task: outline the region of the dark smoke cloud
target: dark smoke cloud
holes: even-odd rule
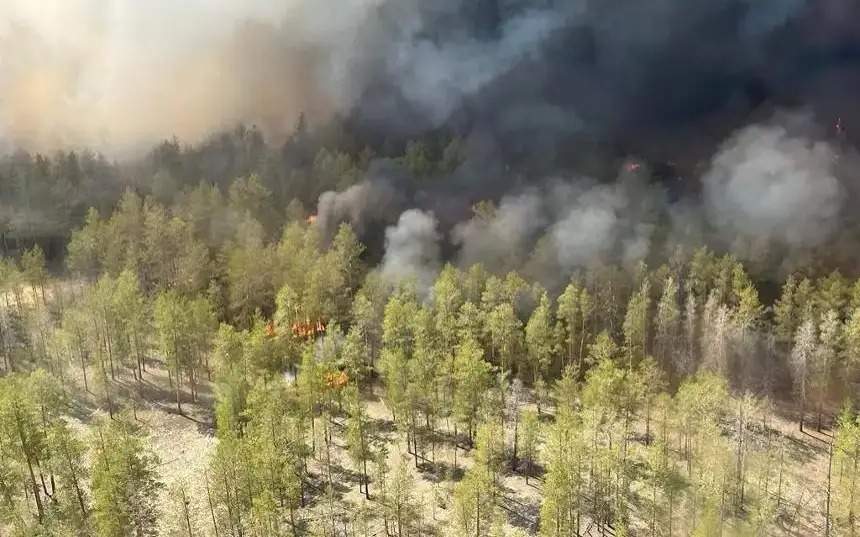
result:
[[[459,247],[459,263],[465,267],[479,262],[499,272],[504,272],[518,268],[523,262],[538,234],[547,223],[545,203],[541,192],[535,189],[530,189],[523,194],[505,196],[500,202],[493,215],[477,215],[467,221],[456,225],[452,232],[452,242]]]
[[[509,154],[530,154],[535,148],[563,158],[569,137],[585,137],[663,159],[675,151],[703,155],[762,106],[807,104],[823,114],[835,114],[851,93],[844,90],[860,57],[860,7],[849,0],[661,0],[657,2],[530,0],[335,0],[270,2],[87,0],[9,1],[0,5],[0,92],[0,143],[41,149],[67,145],[88,145],[111,151],[139,149],[172,133],[193,142],[216,129],[241,121],[256,123],[272,136],[284,136],[302,110],[317,120],[345,113],[381,136],[418,134],[433,127],[446,126],[495,137]],[[860,114],[845,109],[844,115],[860,118]]]
[[[331,238],[341,223],[348,222],[358,234],[363,235],[368,231],[368,227],[374,224],[385,224],[400,210],[404,202],[404,194],[393,186],[392,179],[401,171],[383,160],[372,163],[366,179],[342,191],[328,191],[320,195],[317,207],[317,222],[325,238]]]
[[[345,119],[356,136],[379,146],[438,131],[463,137],[469,158],[449,176],[415,181],[390,162],[376,165],[363,183],[339,193],[324,193],[318,204],[320,223],[329,235],[344,220],[368,235],[389,224],[386,263],[392,275],[410,271],[420,260],[438,258],[436,233],[450,231],[450,248],[463,264],[480,260],[498,270],[519,266],[550,279],[594,262],[632,263],[670,242],[716,244],[745,258],[809,259],[825,250],[856,243],[857,218],[848,209],[858,200],[851,127],[860,123],[860,109],[852,105],[860,67],[860,5],[852,0],[659,0],[650,3],[637,0],[333,0],[272,2],[88,0],[8,1],[0,5],[0,150],[22,147],[41,150],[74,144],[129,155],[172,133],[192,142],[238,122],[256,123],[276,144],[291,130],[300,112],[308,113],[312,126],[336,115]],[[770,120],[775,109],[805,109],[819,124],[830,125],[838,116],[849,130],[837,144],[831,131],[798,127],[795,119]],[[672,163],[673,173],[623,172],[615,179],[618,163],[630,155],[651,164]],[[468,206],[482,197],[497,200],[498,210],[488,219],[469,219]],[[402,237],[420,236],[413,251]]]

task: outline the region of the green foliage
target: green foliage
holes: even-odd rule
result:
[[[847,406],[840,415],[838,420],[833,449],[833,467],[837,476],[833,493],[834,506],[833,511],[834,526],[841,534],[852,535],[860,531],[860,417]]]
[[[454,370],[453,413],[458,422],[465,426],[471,442],[483,395],[491,383],[490,366],[483,358],[483,352],[477,342],[471,339],[466,339],[459,345],[454,360]]]
[[[766,534],[792,517],[784,482],[793,481],[762,403],[745,390],[771,390],[792,379],[801,416],[813,402],[825,433],[827,410],[837,397],[852,396],[860,364],[860,286],[838,273],[789,276],[775,304],[766,303],[771,290],[734,257],[700,249],[688,261],[680,254],[656,270],[595,265],[551,292],[505,267],[443,267],[426,299],[409,286],[394,287],[367,264],[373,260],[351,227],[307,218],[308,192],[355,183],[369,153],[304,147],[312,133],[306,130],[292,137],[283,151],[305,167],[290,178],[254,172],[255,164],[211,184],[191,185],[174,159],[185,150],[168,143],[159,153],[157,196],[163,203],[127,190],[112,213],[91,210],[68,244],[67,267],[79,277],[70,283],[48,275],[44,253],[36,247],[0,264],[0,370],[0,530],[15,535],[146,535],[155,532],[156,465],[141,433],[119,410],[153,395],[161,363],[166,364],[180,410],[187,394],[206,403],[208,380],[214,381],[217,444],[204,476],[209,512],[188,524],[188,496],[201,488],[180,479],[169,491],[168,533],[232,536],[381,531],[403,536],[427,532],[409,458],[424,475],[440,479],[433,493],[455,488],[449,528],[431,528],[452,534],[501,536],[508,528],[499,505],[510,505],[501,481],[541,478],[540,535],[556,537],[613,530],[613,534]],[[855,485],[856,415],[846,411],[833,434],[832,534],[849,534],[857,526]],[[92,395],[80,400],[106,408],[116,419],[99,425],[89,455],[66,418],[66,396],[81,381]],[[461,163],[461,143],[439,144],[411,143],[400,160],[422,179]],[[353,510],[338,465],[343,455],[368,502]],[[498,211],[491,201],[475,205],[475,219],[489,222]],[[271,163],[247,133],[245,159]],[[405,452],[389,470],[385,442],[405,444]],[[296,326],[323,323],[326,330],[298,336]],[[443,479],[451,454],[459,483]],[[376,413],[383,409],[395,416],[394,433]]]
[[[202,370],[208,365],[204,358],[208,353],[207,347],[214,329],[215,320],[207,299],[203,297],[188,299],[173,291],[167,291],[159,294],[153,305],[153,322],[157,338],[157,348],[166,359],[169,368],[172,372],[175,391],[177,408],[182,412],[180,391],[183,376],[187,378],[194,399]]]
[[[93,454],[92,475],[93,516],[96,533],[99,537],[122,537],[133,535],[144,537],[157,535],[157,519],[156,496],[161,485],[157,477],[156,467],[159,462],[149,449],[139,430],[126,419],[103,422],[96,430],[91,441]]]
[[[538,306],[533,312],[527,324],[525,332],[525,339],[533,380],[546,374],[551,363],[555,348],[555,333],[553,329],[554,324],[550,302],[547,293],[542,292]]]

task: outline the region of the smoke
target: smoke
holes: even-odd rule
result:
[[[381,268],[382,276],[394,282],[409,282],[414,284],[419,292],[427,294],[440,268],[440,243],[441,236],[437,229],[438,223],[434,214],[416,209],[411,209],[402,213],[395,226],[390,226],[385,230],[386,246]]]
[[[371,1],[341,1],[336,10],[312,9],[299,0],[275,3],[258,0],[238,3],[226,0],[179,2],[164,0],[141,2],[133,0],[48,0],[36,3],[25,0],[9,0],[0,4],[0,127],[9,144],[39,151],[60,147],[88,147],[121,155],[141,151],[156,141],[172,135],[194,142],[220,128],[231,127],[239,122],[254,123],[275,137],[290,131],[301,111],[313,118],[325,118],[334,111],[334,96],[324,91],[324,83],[335,82],[335,73],[327,69],[335,41],[345,46]]]
[[[387,155],[399,152],[407,138],[426,137],[435,159],[448,135],[459,135],[467,154],[454,172],[413,179],[390,161],[375,162],[364,181],[341,192],[325,192],[318,200],[318,221],[327,237],[344,221],[366,236],[401,217],[386,233],[385,265],[392,276],[438,268],[440,229],[449,230],[458,263],[482,262],[495,271],[521,268],[547,281],[594,263],[634,263],[669,241],[718,244],[745,257],[801,256],[839,242],[857,228],[847,205],[857,197],[843,152],[819,134],[777,121],[761,122],[773,109],[802,106],[826,124],[839,115],[847,126],[860,123],[860,112],[851,103],[860,56],[860,5],[850,0],[759,0],[564,1],[558,0],[321,0],[249,1],[9,0],[0,3],[0,150],[86,147],[128,157],[173,134],[190,143],[240,122],[256,124],[275,145],[291,132],[301,112],[316,126],[334,117],[357,144],[349,152],[366,143]],[[680,181],[654,173],[664,186],[655,186],[645,169],[610,179],[619,158],[633,153],[647,163],[678,162]],[[465,208],[481,197],[499,201],[496,210],[467,219]]]
[[[828,143],[794,132],[782,124],[770,123],[744,128],[730,138],[713,158],[710,169],[703,177],[704,201],[709,220],[725,242],[737,244],[752,240],[757,244],[772,244],[792,251],[817,247],[831,239],[840,223],[841,210],[847,198],[846,190],[836,172],[839,157],[835,148]]]
[[[345,114],[383,137],[421,134],[432,128],[451,125],[497,138],[504,150],[528,154],[532,148],[562,148],[569,136],[582,135],[656,155],[708,145],[736,127],[761,105],[798,101],[832,114],[835,99],[846,100],[845,84],[855,58],[835,51],[850,50],[858,41],[857,7],[848,0],[831,0],[813,6],[801,1],[693,0],[586,2],[499,0],[425,2],[420,0],[214,1],[56,0],[8,0],[0,5],[0,145],[42,150],[66,146],[90,147],[117,155],[139,151],[172,133],[190,143],[238,122],[255,123],[268,135],[282,140],[302,111],[314,121]]]
[[[498,35],[490,39],[481,39],[469,32],[456,33],[447,39],[435,39],[432,33],[428,36],[428,17],[417,4],[410,9],[405,29],[385,51],[387,76],[396,81],[404,98],[415,105],[432,126],[442,125],[468,96],[473,95],[527,57],[538,54],[540,46],[554,30],[561,28],[566,22],[568,10],[542,9],[526,9],[499,23]],[[463,6],[457,2],[448,2],[439,9],[447,16],[456,16]],[[404,10],[398,10],[398,15],[403,18]]]
[[[644,171],[629,171],[625,170],[614,184],[596,184],[585,182],[557,185],[550,197],[556,205],[559,217],[548,232],[557,253],[558,266],[566,273],[593,263],[618,262],[629,265],[644,258],[649,252],[652,234],[659,218],[666,207],[662,192],[657,186],[648,184],[648,174]]]
[[[374,180],[365,180],[342,191],[328,191],[320,195],[317,211],[317,222],[324,237],[329,238],[333,236],[339,224],[347,221],[359,235],[364,234],[368,225],[377,222],[384,222],[388,217],[401,203],[402,195],[384,178]]]
[[[505,196],[501,201],[498,208],[490,215],[477,214],[469,220],[455,226],[452,232],[452,242],[460,247],[459,254],[459,263],[464,266],[470,266],[479,262],[499,272],[506,272],[520,267],[539,231],[546,225],[544,201],[540,192],[534,188],[522,194]]]
[[[459,247],[458,262],[462,267],[482,262],[490,271],[500,273],[521,269],[550,287],[560,283],[576,270],[602,263],[618,263],[629,266],[646,257],[651,251],[653,235],[660,219],[670,210],[661,187],[649,183],[650,176],[645,169],[625,170],[611,183],[602,183],[590,178],[552,179],[539,186],[530,187],[520,194],[503,196],[497,208],[489,212],[480,212],[467,221],[455,225],[451,234],[453,243]]]

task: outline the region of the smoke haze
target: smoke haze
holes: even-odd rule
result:
[[[313,127],[337,117],[363,145],[403,148],[411,138],[457,136],[467,156],[420,179],[387,150],[356,184],[318,195],[337,182],[307,189],[326,237],[344,221],[366,236],[387,227],[384,266],[390,275],[411,274],[421,280],[446,257],[465,265],[480,261],[495,271],[523,268],[546,279],[558,278],[596,262],[631,264],[673,244],[715,244],[748,259],[796,259],[851,242],[856,219],[847,208],[858,201],[851,125],[860,124],[860,108],[852,106],[860,62],[860,7],[852,0],[662,0],[657,2],[529,0],[322,0],[252,1],[6,0],[0,7],[0,151],[88,147],[118,158],[136,158],[172,134],[191,145],[239,123],[256,124],[273,147],[281,147],[304,113]],[[314,154],[291,160],[270,174],[271,182],[290,182],[294,166],[313,167]],[[209,169],[222,169],[216,144],[192,178],[210,180]],[[468,208],[481,198],[497,202],[492,213],[472,215]],[[804,110],[804,119],[773,114],[781,109]],[[668,173],[648,165],[671,162]],[[841,126],[838,141],[831,127],[838,117]]]
[[[449,124],[488,134],[513,151],[557,146],[565,136],[580,134],[657,155],[668,151],[668,138],[693,150],[717,142],[762,105],[806,104],[826,113],[836,113],[850,80],[860,27],[855,5],[847,0],[818,2],[729,0],[581,2],[501,0],[423,2],[419,0],[336,0],[271,2],[88,0],[9,0],[0,6],[0,128],[6,145],[40,150],[84,145],[115,154],[127,154],[174,134],[190,143],[238,122],[255,123],[273,138],[289,133],[301,111],[318,120],[346,113],[369,128],[389,134],[410,134]]]
[[[337,15],[319,19],[323,13],[308,9],[300,0],[275,3],[256,0],[239,3],[225,0],[178,2],[167,0],[140,2],[133,0],[48,0],[36,3],[25,0],[10,0],[0,5],[0,122],[7,144],[37,150],[84,146],[121,155],[141,151],[158,140],[173,135],[194,142],[220,128],[230,127],[240,122],[255,123],[273,136],[290,132],[300,112],[322,119],[331,113],[335,96],[322,91],[323,82],[336,82],[330,73],[318,72],[333,51],[323,46],[334,38],[348,40],[349,27],[359,20],[367,2],[338,2]]]

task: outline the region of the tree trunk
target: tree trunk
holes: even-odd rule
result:
[[[205,484],[209,509],[212,520],[215,537],[219,537],[219,531],[217,522],[214,511],[214,507],[209,486],[208,473],[204,475],[205,480]]]
[[[180,379],[180,374],[178,364],[175,371],[175,389],[176,401],[177,407],[179,414],[183,414],[183,411],[181,405]]]
[[[82,372],[83,380],[86,392],[91,393],[88,385],[88,381],[86,367],[86,362],[84,352],[85,351],[79,350],[80,363]]]
[[[367,462],[365,459],[363,462],[363,467],[365,494],[366,499],[370,500],[369,485],[369,477],[367,471]]]
[[[831,482],[832,472],[833,452],[835,437],[829,446],[828,468],[827,473],[826,498],[825,523],[825,537],[830,537],[831,531],[831,518],[830,514],[831,508]]]
[[[181,488],[183,507],[183,512],[186,525],[187,533],[188,537],[193,537],[193,533],[191,523],[189,509],[189,504],[184,487]]]
[[[16,425],[20,442],[26,461],[30,478],[32,491],[36,503],[39,523],[42,523],[44,516],[44,510],[35,475],[31,458],[21,423],[16,418]]]

